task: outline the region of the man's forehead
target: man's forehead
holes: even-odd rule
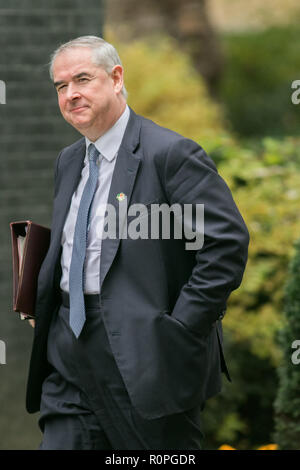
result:
[[[62,51],[55,59],[53,65],[53,74],[55,78],[58,75],[76,75],[83,72],[87,72],[93,70],[96,68],[101,68],[92,62],[91,50],[84,48],[73,48],[68,50]]]
[[[80,57],[87,59],[92,57],[92,50],[90,47],[82,46],[76,46],[78,47],[73,46],[75,47],[70,47],[63,50],[59,52],[54,61],[54,63],[59,60],[63,60],[63,59],[67,60],[71,60]]]

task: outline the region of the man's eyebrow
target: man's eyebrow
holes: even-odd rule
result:
[[[73,76],[72,78],[80,78],[84,76],[88,76],[90,77],[93,75],[89,74],[91,73],[85,72],[84,71],[80,73]]]
[[[85,76],[91,77],[92,75],[87,72],[81,72],[77,74],[76,73],[73,77],[72,75],[72,79],[76,79],[81,78]],[[65,82],[62,80],[60,81],[58,81],[54,82],[54,85],[56,88],[63,83]]]
[[[56,87],[56,88],[61,84],[65,82],[63,81],[58,81],[54,82],[54,87]]]

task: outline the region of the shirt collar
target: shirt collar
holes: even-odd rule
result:
[[[126,105],[125,109],[121,116],[111,128],[104,134],[98,139],[94,142],[92,142],[85,136],[86,144],[86,148],[87,150],[90,143],[94,143],[97,149],[107,160],[111,162],[115,157],[118,151],[122,141],[129,118],[130,112],[128,105]]]

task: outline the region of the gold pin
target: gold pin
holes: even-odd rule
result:
[[[122,201],[125,199],[125,195],[124,193],[120,193],[119,194],[118,193],[116,197],[120,203]]]

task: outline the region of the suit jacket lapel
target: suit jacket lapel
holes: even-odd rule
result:
[[[108,204],[114,205],[117,216],[117,239],[107,238],[102,240],[100,272],[100,290],[106,275],[110,268],[116,254],[119,246],[122,227],[118,227],[119,219],[119,205],[121,204],[117,198],[117,194],[124,193],[127,199],[127,205],[129,205],[133,188],[140,162],[140,157],[136,152],[139,143],[139,139],[141,123],[140,118],[131,110],[128,123],[121,145],[119,149],[116,163],[113,175],[108,200]]]

